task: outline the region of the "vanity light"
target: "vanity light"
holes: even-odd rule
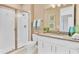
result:
[[[51,5],[53,9],[54,8],[57,6],[53,4]]]
[[[61,4],[57,4],[58,7],[61,7]]]
[[[51,4],[52,8],[55,8],[57,5],[57,7],[61,7],[61,4]]]
[[[62,5],[65,6],[67,5],[65,4],[51,4],[51,7],[54,8],[57,6],[57,7],[61,7]]]

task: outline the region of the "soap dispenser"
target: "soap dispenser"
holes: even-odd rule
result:
[[[75,32],[75,27],[70,27],[69,30],[69,36],[72,36]]]

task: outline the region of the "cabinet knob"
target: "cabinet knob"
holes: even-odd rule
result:
[[[24,28],[26,28],[26,25],[24,25]]]

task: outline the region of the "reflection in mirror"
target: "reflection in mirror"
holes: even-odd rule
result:
[[[75,8],[75,5],[71,4],[69,4],[63,5],[62,3],[60,7],[57,6],[57,3],[55,8],[53,8],[51,7],[46,9],[45,12],[45,27],[49,27],[49,31],[53,32],[54,34],[54,32],[57,33],[62,33],[66,34],[64,33],[68,34],[69,30],[70,27],[74,27],[75,25],[75,16],[73,15],[77,15],[75,13],[76,12]],[[74,11],[75,11],[75,12],[74,12]]]
[[[74,9],[73,5],[71,6],[70,6],[63,8],[60,9],[60,30],[61,32],[65,32],[68,33],[69,32],[69,28],[72,27],[74,27]]]

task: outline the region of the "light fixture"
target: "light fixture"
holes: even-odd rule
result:
[[[51,4],[52,9],[53,8],[57,7],[61,7],[62,5],[65,6],[67,5],[65,4]]]
[[[52,8],[55,8],[56,6],[57,5],[51,4]]]
[[[57,4],[58,7],[61,7],[61,4]]]
[[[61,7],[61,4],[51,4],[52,8],[55,8],[57,5],[57,7]]]

